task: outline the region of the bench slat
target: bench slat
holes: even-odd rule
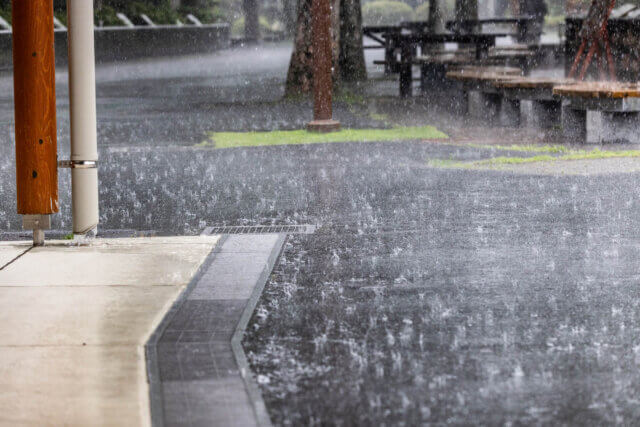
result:
[[[500,82],[497,86],[512,89],[551,89],[554,87],[561,85],[572,85],[575,81],[571,79],[547,77],[522,77]]]
[[[582,82],[570,85],[563,85],[555,86],[553,90],[554,94],[560,96],[588,98],[608,98],[612,99],[635,98],[640,98],[640,85],[633,83],[611,82]]]

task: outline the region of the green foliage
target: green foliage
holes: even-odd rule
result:
[[[60,11],[54,11],[54,15],[62,24],[66,26],[67,25],[67,21],[68,19],[66,11],[58,12]]]
[[[266,35],[278,32],[282,30],[282,24],[277,21],[270,23],[265,16],[260,16],[259,19],[260,32],[262,35]],[[231,35],[234,37],[244,37],[245,19],[246,18],[242,17],[235,20],[231,25]]]
[[[553,28],[556,28],[565,23],[565,16],[563,15],[547,15],[545,18],[545,26]]]
[[[11,11],[10,6],[6,6],[4,7],[0,7],[0,16],[6,20],[7,22],[11,23]]]
[[[362,8],[363,21],[365,25],[395,25],[402,21],[407,21],[412,19],[414,15],[413,9],[405,3],[398,1],[378,0],[366,4]]]
[[[109,6],[103,6],[95,11],[95,21],[96,25],[101,26],[119,26],[123,23],[118,19],[116,15],[116,11],[113,7]]]
[[[338,132],[321,134],[308,132],[304,130],[261,132],[232,132],[210,133],[210,139],[198,145],[202,147],[213,147],[218,149],[227,148],[309,144],[328,143],[361,142],[396,142],[416,140],[439,139],[448,138],[445,134],[430,125],[420,127],[398,127],[390,129],[345,129]]]
[[[419,6],[415,9],[414,18],[416,20],[423,21],[427,21],[429,17],[430,4],[427,2]]]
[[[179,14],[184,17],[189,14],[191,14],[198,18],[202,23],[214,23],[222,21],[224,16],[217,4],[215,0],[200,1],[200,6],[181,6],[178,10]]]
[[[155,6],[147,2],[138,1],[134,1],[127,4],[125,8],[121,9],[123,13],[129,17],[135,24],[142,24],[139,18],[141,14],[146,14],[155,24],[174,24],[179,17],[179,14],[171,8],[168,2],[163,2],[162,4]]]
[[[124,24],[116,17],[117,12],[122,12],[137,25],[145,25],[139,16],[144,13],[155,23],[173,25],[178,18],[184,22],[187,14],[192,14],[204,23],[213,23],[221,21],[223,16],[217,5],[217,0],[200,0],[197,5],[183,6],[175,10],[171,8],[169,0],[104,0],[95,8],[95,25],[110,26],[120,26]],[[63,24],[67,26],[66,0],[55,0],[54,5],[54,14]],[[0,0],[0,14],[6,21],[11,22],[11,2],[7,0]]]

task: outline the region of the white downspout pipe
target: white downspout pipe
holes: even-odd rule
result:
[[[98,168],[96,102],[95,69],[94,24],[93,0],[68,0],[69,77],[71,157],[73,233],[77,235],[96,235],[99,219],[98,196]]]

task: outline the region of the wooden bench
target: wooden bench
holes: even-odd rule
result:
[[[500,81],[495,84],[497,89],[502,91],[505,99],[509,101],[503,103],[503,108],[511,108],[511,111],[503,111],[501,115],[505,120],[510,120],[514,123],[540,129],[547,129],[560,125],[561,109],[561,98],[553,94],[553,87],[560,85],[571,85],[575,81],[563,78],[543,77],[521,77]],[[527,102],[525,108],[521,108],[521,102]]]
[[[554,86],[553,94],[562,98],[562,121],[563,133],[566,138],[572,140],[581,140],[590,143],[598,143],[619,142],[640,143],[640,85],[635,83],[607,82],[580,82],[575,84]],[[589,120],[591,125],[587,126],[587,115],[592,116]]]
[[[413,69],[417,48],[420,47],[424,50],[430,46],[435,46],[439,47],[447,43],[455,43],[475,46],[475,58],[479,60],[487,58],[489,48],[495,45],[495,39],[502,34],[420,34],[416,33],[406,34],[400,33],[398,34],[389,34],[388,37],[393,40],[394,45],[400,47],[401,57],[400,66],[399,91],[401,97],[408,97],[412,96],[413,84]]]
[[[503,112],[513,111],[513,107],[502,105],[512,103],[510,100],[506,99],[496,85],[500,82],[520,77],[523,73],[520,69],[512,67],[465,67],[460,69],[448,72],[445,77],[458,83],[463,93],[463,96],[466,102],[466,111],[471,117],[485,121],[491,124],[510,124],[512,117],[502,118]]]
[[[495,49],[495,50],[489,52],[488,58],[493,60],[502,62],[506,66],[512,66],[520,68],[523,72],[524,75],[528,75],[534,66],[537,55],[534,51],[528,50]]]
[[[423,95],[435,90],[439,91],[452,89],[451,84],[451,80],[446,79],[447,72],[477,63],[475,55],[463,52],[459,53],[454,51],[446,53],[431,55],[419,56],[414,59],[413,64],[420,67],[420,85]],[[498,63],[487,61],[483,61],[483,65],[500,65]]]
[[[481,67],[514,67],[523,70],[524,75],[528,73],[532,53],[525,51],[518,51],[491,49],[487,57],[478,60],[473,53],[467,49],[460,50],[440,50],[429,54],[416,57],[413,62],[416,65],[420,66],[421,74],[421,86],[423,93],[433,90],[450,88],[448,84],[449,80],[446,79],[446,73],[454,70],[472,66]]]

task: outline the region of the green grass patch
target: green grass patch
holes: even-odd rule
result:
[[[333,101],[337,102],[341,102],[346,104],[350,106],[364,106],[366,103],[366,99],[363,94],[354,91],[346,88],[339,88],[334,91]]]
[[[565,146],[559,145],[493,145],[473,144],[465,144],[465,146],[474,148],[491,149],[502,151],[527,152],[536,153],[553,153],[557,154],[568,153],[573,153],[586,152],[583,150],[576,150]]]
[[[390,123],[391,121],[388,115],[386,114],[374,113],[370,113],[369,116],[369,118],[373,120],[382,122],[386,123]]]
[[[443,139],[449,137],[432,126],[423,126],[421,127],[398,127],[390,129],[344,129],[338,132],[322,134],[309,132],[305,130],[261,132],[222,132],[210,133],[209,139],[199,144],[198,147],[212,147],[217,149],[241,147],[249,147],[329,143],[352,142],[394,142],[410,140]]]
[[[577,150],[564,155],[556,156],[545,154],[528,157],[506,157],[502,156],[489,159],[468,162],[451,160],[444,160],[438,159],[429,161],[429,165],[433,167],[444,168],[471,169],[479,169],[503,166],[504,165],[515,165],[542,162],[569,161],[584,160],[593,160],[615,158],[636,158],[640,157],[640,150],[602,151],[598,149],[590,151]]]

